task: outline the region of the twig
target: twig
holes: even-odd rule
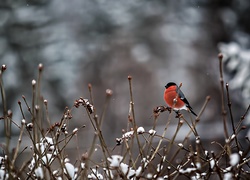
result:
[[[229,89],[229,85],[230,84],[226,83],[226,88],[227,96],[228,106],[230,115],[231,123],[234,135],[235,135],[235,139],[234,137],[236,144],[238,153],[240,149],[238,148],[240,148],[239,145],[238,139],[236,135],[236,132],[234,122],[232,111],[232,106],[231,106],[232,104],[230,98]]]
[[[221,92],[221,101],[222,105],[221,103],[222,115],[224,128],[225,138],[228,139],[229,137],[227,127],[226,118],[226,114],[224,102],[224,86],[223,71],[223,62],[222,64],[223,55],[220,53],[218,56],[219,62],[220,76]]]
[[[135,118],[134,105],[133,95],[132,86],[132,76],[129,75],[128,77],[129,85],[130,98],[130,102],[132,114],[133,120],[132,119],[134,132],[136,138],[139,150],[141,157],[145,157],[143,151],[142,152],[142,147],[140,143],[137,131],[137,127]]]
[[[241,125],[243,121],[248,113],[250,109],[250,103],[244,114],[242,115],[244,116],[241,116],[240,120],[236,127],[236,131],[240,131]]]

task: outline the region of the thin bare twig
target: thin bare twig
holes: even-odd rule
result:
[[[225,137],[227,140],[229,136],[227,127],[226,116],[225,106],[224,102],[225,104],[224,99],[225,99],[224,96],[224,86],[223,71],[223,66],[222,59],[223,61],[223,56],[224,55],[220,54],[218,56],[219,61],[220,77],[221,93],[221,108],[223,121],[224,129]]]

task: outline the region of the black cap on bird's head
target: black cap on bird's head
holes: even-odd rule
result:
[[[171,86],[176,86],[176,83],[172,82],[171,82],[167,83],[167,85],[165,87],[165,88],[169,88]]]

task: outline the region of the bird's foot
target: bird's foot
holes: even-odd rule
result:
[[[181,118],[182,116],[183,115],[179,112],[181,111],[175,111],[176,113],[176,118]]]

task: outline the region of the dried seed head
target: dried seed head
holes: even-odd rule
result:
[[[73,131],[74,134],[78,132],[78,128],[75,128]]]
[[[26,126],[26,128],[28,131],[32,131],[33,127],[33,123],[28,123]]]
[[[7,110],[9,111],[7,112],[9,117],[12,117],[12,113],[13,114],[11,110]]]
[[[113,92],[111,89],[107,89],[106,92],[107,95],[110,96],[114,93]]]
[[[131,80],[132,78],[132,76],[130,75],[128,75],[128,80]]]
[[[7,68],[7,67],[4,63],[1,68],[2,72],[4,72]]]
[[[184,123],[184,120],[180,120],[179,123],[182,124]]]
[[[223,55],[224,54],[220,53],[218,55],[219,60],[222,60],[223,59]]]
[[[25,119],[22,119],[21,122],[23,126],[26,122]]]
[[[32,80],[32,84],[33,86],[36,85],[36,80]]]
[[[39,71],[42,71],[43,69],[43,64],[41,62],[38,66]]]
[[[45,98],[44,103],[47,107],[48,102]]]
[[[88,158],[88,152],[84,153],[83,152],[81,159],[83,161],[87,160]]]
[[[35,109],[37,112],[40,108],[39,105],[35,105]]]
[[[184,147],[182,143],[180,143],[177,145],[181,148],[183,148]]]

